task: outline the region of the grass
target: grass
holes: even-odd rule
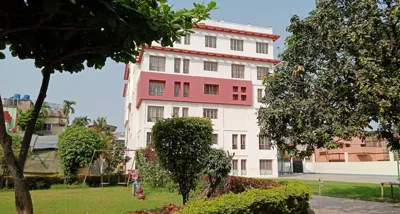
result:
[[[58,185],[49,190],[41,190],[31,191],[35,213],[41,213],[64,214],[70,213],[83,214],[121,214],[143,209],[161,208],[163,204],[167,204],[171,203],[180,204],[182,200],[181,196],[161,189],[144,188],[146,196],[146,200],[141,201],[136,198],[131,196],[131,189],[124,187],[89,188],[81,189],[80,186],[75,188],[66,188],[62,186]],[[15,213],[14,196],[14,191],[2,191],[0,194],[0,209],[2,214]]]
[[[355,199],[368,201],[391,202],[400,202],[400,189],[396,186],[393,187],[394,199],[391,199],[391,195],[390,186],[385,185],[384,190],[384,200],[381,199],[381,185],[379,184],[360,183],[342,182],[328,181],[324,181],[324,187],[321,188],[321,195],[326,196],[341,198]],[[311,191],[313,195],[318,195],[318,191],[319,181],[303,180],[295,180],[306,185]],[[287,181],[293,181],[291,179]]]
[[[135,197],[131,197],[131,188],[121,187],[93,188],[86,188],[82,191],[81,186],[77,186],[72,188],[62,185],[55,185],[49,190],[41,190],[31,191],[34,204],[35,213],[41,213],[64,214],[70,213],[85,214],[109,214],[126,213],[138,210],[159,208],[164,204],[174,203],[180,205],[182,200],[181,196],[175,193],[171,193],[165,190],[145,187],[146,200],[140,201]],[[322,195],[327,196],[342,198],[356,199],[370,201],[381,201],[381,188],[379,184],[354,183],[344,182],[324,181],[325,185],[322,189]],[[14,191],[2,191],[0,194],[0,206],[1,214],[15,213],[14,196]],[[400,202],[400,193],[398,187],[394,187],[394,201],[390,197],[390,187],[385,187],[385,202]],[[295,180],[304,184],[310,189],[313,194],[318,195],[319,181]],[[293,181],[292,179],[287,181]]]

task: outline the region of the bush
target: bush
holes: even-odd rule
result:
[[[177,213],[181,214],[245,214],[243,213],[254,214],[270,213],[277,214],[300,214],[307,213],[307,209],[309,206],[308,202],[310,198],[310,193],[308,189],[305,185],[297,183],[291,183],[286,186],[282,186],[277,188],[264,190],[262,189],[253,189],[242,193],[236,194],[232,193],[220,196],[216,198],[208,200],[204,197],[200,199],[190,202]]]
[[[142,210],[136,211],[132,214],[172,214],[180,209],[180,207],[179,207],[174,204],[170,204],[168,205],[164,205],[162,209],[156,210]]]
[[[217,187],[217,188],[213,195],[213,196],[217,196],[229,193],[241,193],[250,189],[270,189],[282,186],[283,185],[273,180],[265,179],[252,178],[240,177],[231,176],[227,178]],[[207,183],[209,178],[205,177],[204,177]]]

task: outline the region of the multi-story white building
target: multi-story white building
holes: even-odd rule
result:
[[[257,109],[262,105],[257,100],[263,96],[262,80],[266,73],[272,72],[273,66],[280,62],[273,59],[273,43],[280,36],[272,34],[272,29],[209,20],[194,27],[195,33],[182,38],[181,42],[172,47],[162,47],[156,43],[151,47],[144,47],[141,55],[137,59],[137,63],[126,65],[124,79],[128,81],[124,88],[124,95],[126,99],[125,113],[126,145],[129,149],[135,149],[146,146],[151,140],[151,128],[157,120],[175,115],[183,116],[210,117],[214,126],[214,141],[215,147],[220,147],[234,154],[232,175],[255,177],[278,177],[277,151],[272,148],[267,140],[258,137],[259,129],[257,122]]]

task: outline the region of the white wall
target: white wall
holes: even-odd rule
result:
[[[397,161],[383,161],[381,162],[323,162],[325,163],[319,162],[305,162],[303,165],[303,173],[318,173],[341,174],[347,174],[370,175],[397,175]]]

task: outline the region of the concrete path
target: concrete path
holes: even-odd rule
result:
[[[310,203],[311,207],[315,214],[396,214],[400,214],[400,204],[396,204],[375,202],[346,199],[321,196],[312,196]]]
[[[351,175],[329,174],[295,174],[293,175],[280,175],[279,178],[288,179],[312,180],[319,180],[317,179],[322,178],[326,181],[336,181],[347,182],[368,183],[376,183],[387,182],[396,181],[398,177],[394,176],[387,176],[357,175]]]

